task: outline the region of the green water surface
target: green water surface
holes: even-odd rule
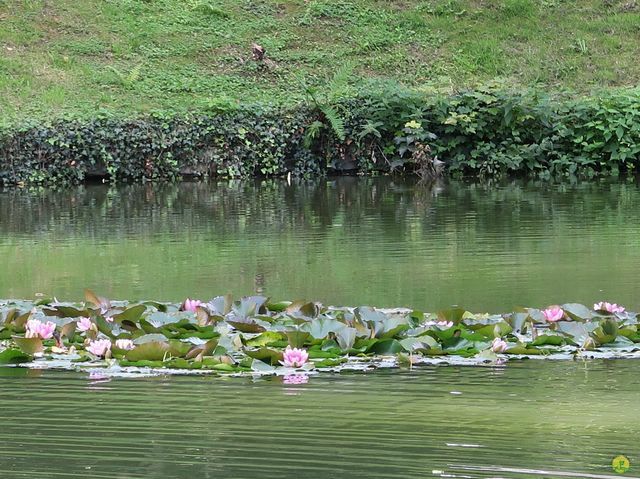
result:
[[[530,360],[501,367],[431,367],[413,371],[378,371],[374,373],[312,376],[306,385],[284,385],[279,378],[258,379],[190,377],[96,380],[77,373],[0,368],[0,469],[2,478],[274,478],[474,478],[613,477],[612,458],[625,453],[633,466],[623,477],[640,477],[640,431],[636,425],[639,402],[638,364],[634,361],[559,362]]]
[[[417,307],[429,311],[456,303],[476,311],[507,311],[517,305],[544,306],[554,302],[612,300],[637,310],[640,261],[640,191],[635,183],[608,182],[559,185],[517,182],[490,185],[450,181],[431,187],[396,179],[341,178],[311,183],[245,182],[107,187],[96,185],[64,190],[0,190],[0,298],[32,298],[37,292],[77,301],[86,286],[112,298],[180,301],[187,296],[204,299],[228,292],[238,295],[260,293],[278,299],[307,298],[334,304]],[[620,453],[628,456],[633,466],[623,477],[640,477],[639,366],[635,361],[529,361],[489,367],[428,366],[417,370],[312,376],[307,384],[287,385],[277,378],[167,377],[101,380],[78,373],[0,367],[0,478],[312,478],[452,478],[615,477],[610,461]]]
[[[59,191],[0,190],[0,298],[33,298],[36,292],[79,301],[85,286],[111,298],[180,301],[187,297],[206,299],[229,292],[237,296],[258,293],[277,299],[306,299],[341,305],[408,306],[430,311],[456,304],[474,311],[504,312],[520,305],[540,307],[559,302],[617,301],[632,309],[640,308],[640,190],[636,183],[614,182],[555,185],[542,182],[489,184],[450,181],[431,187],[393,178],[338,178],[309,183],[263,182],[184,183],[175,185],[89,186]]]

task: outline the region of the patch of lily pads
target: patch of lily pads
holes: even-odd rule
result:
[[[407,309],[378,309],[370,307],[331,307],[308,301],[274,302],[263,296],[244,297],[235,301],[230,295],[217,297],[208,302],[189,299],[180,304],[149,301],[134,303],[109,300],[86,290],[84,301],[76,303],[60,302],[52,298],[34,301],[0,300],[0,366],[86,371],[93,378],[167,374],[280,375],[289,384],[305,383],[310,374],[350,370],[367,371],[382,368],[410,368],[438,364],[489,365],[516,359],[640,358],[640,336],[636,314],[619,305],[603,302],[590,307],[574,303],[551,306],[545,309],[524,308],[505,314],[477,314],[458,307],[430,313]]]

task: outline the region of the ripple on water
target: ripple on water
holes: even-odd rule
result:
[[[528,361],[499,368],[446,366],[422,368],[417,371],[378,371],[374,374],[313,375],[307,384],[287,385],[279,377],[266,379],[193,377],[160,377],[132,380],[94,381],[83,375],[45,371],[9,372],[0,368],[3,426],[0,431],[3,478],[22,477],[168,477],[280,478],[284,477],[325,478],[393,477],[416,478],[433,477],[433,470],[442,471],[442,477],[535,477],[531,471],[560,471],[544,477],[564,477],[560,473],[592,474],[596,477],[609,474],[611,458],[621,453],[637,457],[640,434],[628,416],[638,409],[635,361],[551,362]]]

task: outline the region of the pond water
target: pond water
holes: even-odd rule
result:
[[[68,190],[0,190],[0,298],[33,298],[38,292],[78,301],[85,286],[112,298],[180,301],[188,296],[204,299],[229,292],[238,296],[257,292],[277,300],[303,298],[341,305],[408,306],[430,311],[456,304],[474,311],[505,312],[519,305],[542,307],[556,302],[613,300],[635,311],[640,305],[640,189],[636,183],[606,182],[557,185],[535,182],[488,184],[447,181],[432,187],[392,178],[340,178],[311,183],[274,181],[120,186],[91,185]],[[280,379],[189,377],[95,380],[79,373],[0,368],[0,477],[192,478],[428,478],[612,477],[611,460],[620,453],[632,459],[631,478],[640,464],[640,433],[635,423],[640,389],[635,361],[552,362],[531,360],[490,367],[425,367],[418,370],[312,376],[306,385],[284,385]]]
[[[410,371],[379,371],[372,374],[351,374],[312,376],[307,384],[291,386],[275,378],[257,380],[184,377],[98,381],[73,373],[0,368],[0,461],[3,478],[87,477],[102,478],[343,478],[418,478],[441,477],[465,478],[614,477],[610,461],[620,453],[628,456],[633,466],[623,477],[635,477],[640,458],[640,432],[634,419],[638,410],[637,363],[633,361],[561,362],[531,360],[500,367],[439,367]]]
[[[205,299],[229,292],[239,296],[258,292],[276,299],[309,299],[337,305],[407,306],[430,311],[456,304],[474,311],[504,312],[520,305],[541,307],[556,302],[592,302],[602,299],[616,301],[632,309],[640,307],[637,273],[640,267],[640,190],[635,183],[614,182],[553,185],[537,182],[513,182],[491,185],[448,181],[430,188],[397,178],[344,178],[288,185],[285,181],[196,183],[112,187],[97,185],[59,191],[0,190],[0,298],[33,298],[35,293],[45,293],[69,300],[80,300],[85,286],[111,298],[170,300],[179,302],[187,296]]]

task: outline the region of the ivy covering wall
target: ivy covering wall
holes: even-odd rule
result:
[[[224,109],[216,114],[179,116],[167,113],[131,119],[119,118],[69,119],[4,128],[0,133],[0,184],[74,184],[98,175],[117,181],[143,180],[171,180],[186,175],[198,177],[213,176],[236,177],[292,175],[317,175],[327,173],[386,171],[412,172],[415,168],[411,146],[422,142],[443,162],[447,174],[496,176],[508,174],[536,176],[576,175],[580,176],[613,175],[635,171],[640,161],[640,89],[617,90],[585,98],[551,96],[535,91],[513,92],[484,88],[445,96],[401,89],[367,92],[319,108],[311,103],[292,108],[264,105],[249,105]]]

